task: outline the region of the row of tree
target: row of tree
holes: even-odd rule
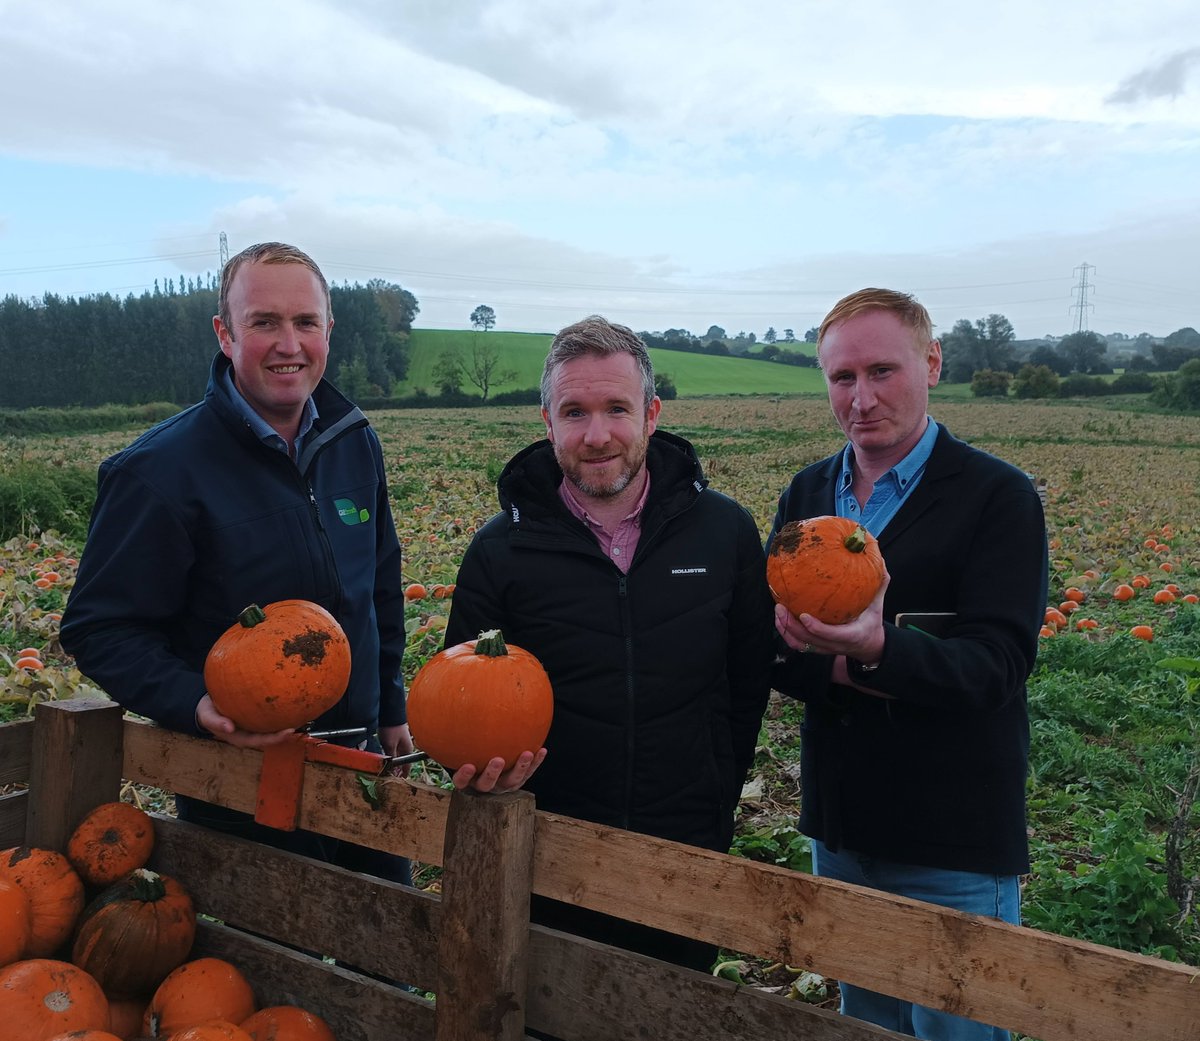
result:
[[[158,401],[186,404],[202,399],[212,358],[218,347],[212,328],[219,293],[211,276],[207,281],[155,283],[154,290],[122,299],[106,293],[78,298],[48,294],[35,301],[9,296],[0,301],[0,408],[95,406],[106,404],[137,404]],[[330,345],[338,362],[332,378],[352,397],[390,394],[395,382],[404,378],[408,365],[408,339],[419,306],[413,295],[395,284],[373,279],[370,283],[330,287],[335,324]]]

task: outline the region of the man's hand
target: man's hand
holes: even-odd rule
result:
[[[885,574],[883,583],[871,603],[858,617],[842,625],[829,625],[806,613],[796,617],[781,605],[776,605],[775,614],[776,628],[788,646],[802,653],[812,652],[849,657],[868,664],[877,663],[882,656],[884,646],[883,601],[891,577]]]
[[[196,723],[215,738],[237,747],[248,748],[262,748],[281,743],[294,733],[294,729],[288,729],[268,734],[255,733],[239,729],[234,721],[220,714],[215,707],[209,695],[205,694],[197,706],[196,713]]]
[[[480,792],[506,793],[520,789],[542,763],[548,750],[543,747],[536,753],[529,751],[522,752],[510,770],[504,771],[505,759],[498,757],[491,759],[480,773],[473,764],[464,764],[453,775],[454,788],[461,790],[470,787]]]
[[[394,726],[381,726],[378,730],[378,735],[384,756],[397,756],[406,755],[414,750],[414,745],[409,728],[408,723]],[[411,763],[392,765],[388,772],[393,776],[408,776],[411,768]]]

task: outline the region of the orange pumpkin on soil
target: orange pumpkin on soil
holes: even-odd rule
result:
[[[320,1017],[302,1008],[295,1006],[274,1006],[262,1009],[241,1023],[241,1028],[255,1041],[336,1041],[334,1033]]]
[[[0,1015],[5,1041],[42,1041],[56,1034],[76,1030],[106,1030],[109,1025],[108,1001],[99,984],[84,971],[66,962],[37,958],[18,962],[0,970]]]
[[[553,693],[550,680],[537,657],[516,645],[506,645],[499,630],[488,630],[477,638],[448,648],[431,657],[415,676],[407,698],[408,719],[414,742],[434,760],[452,771],[469,762],[481,770],[493,757],[501,757],[509,769],[523,751],[540,749],[548,734],[553,714]]]
[[[196,928],[196,920],[191,898],[179,883],[170,877],[140,868],[103,891],[82,913],[73,946],[72,961],[93,975],[108,993],[126,997],[149,993],[190,955]]]
[[[28,951],[32,926],[32,910],[28,895],[15,881],[0,877],[0,968],[23,959]]]
[[[349,643],[339,624],[329,612],[311,601],[285,600],[268,604],[264,609],[252,604],[209,650],[204,669],[205,686],[217,710],[249,732],[268,733],[301,726],[317,718],[340,700],[349,682],[351,659]]]
[[[143,1022],[143,1033],[148,1036],[168,1038],[181,1030],[220,1019],[240,1024],[256,1011],[253,991],[241,971],[227,961],[210,956],[184,963],[170,973],[159,986],[148,1004]]]
[[[84,904],[84,885],[66,857],[56,851],[24,847],[15,847],[0,853],[0,876],[15,882],[25,891],[31,905],[31,936],[26,957],[37,959],[45,958],[59,949],[70,936]]]
[[[146,864],[153,849],[155,834],[152,820],[144,811],[130,803],[119,801],[101,803],[90,811],[77,826],[68,841],[66,852],[68,859],[86,883],[99,887],[108,886]]]
[[[857,617],[871,602],[884,582],[885,566],[876,539],[859,524],[851,519],[832,516],[821,516],[786,523],[772,540],[767,560],[767,579],[773,597],[794,615],[809,614],[828,624],[843,624]]]

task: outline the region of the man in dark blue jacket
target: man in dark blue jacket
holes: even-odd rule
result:
[[[410,751],[401,667],[405,639],[401,553],[390,509],[380,444],[363,413],[324,379],[333,320],[327,282],[312,259],[291,245],[265,242],[232,257],[222,273],[218,314],[212,322],[220,345],[204,400],[152,429],[100,466],[98,496],[77,579],[62,622],[62,641],[82,671],[128,709],[180,732],[209,736],[241,747],[263,747],[285,736],[246,733],[216,710],[204,687],[203,666],[208,650],[246,605],[294,598],[315,601],[335,615],[352,645],[352,671],[345,696],[316,722],[317,729],[363,728],[371,747],[394,755]],[[179,816],[384,877],[407,880],[405,861],[321,836],[264,829],[242,814],[180,797]]]
[[[540,659],[553,683],[555,706],[544,762],[528,753],[501,784],[513,788],[526,777],[541,809],[724,852],[729,850],[740,791],[751,763],[768,694],[773,637],[763,552],[756,524],[744,507],[708,487],[694,450],[686,440],[656,428],[661,406],[647,349],[630,329],[593,316],[559,332],[550,348],[542,381],[542,414],[548,436],[514,456],[498,479],[501,510],[474,537],[458,574],[446,642],[454,645],[493,628]],[[706,970],[716,952],[712,948],[563,905],[537,901],[534,915],[540,922]]]
[[[941,350],[925,308],[907,294],[868,288],[842,299],[824,320],[818,335],[818,354],[835,417],[849,440],[844,450],[799,472],[780,498],[772,539],[788,521],[833,514],[856,519],[878,539],[890,580],[862,616],[838,627],[776,607],[776,625],[793,652],[775,673],[776,688],[806,701],[802,736],[802,830],[813,839],[814,869],[818,874],[1016,923],[1019,919],[1018,876],[1028,870],[1025,795],[1029,735],[1025,683],[1034,663],[1046,596],[1047,548],[1041,502],[1031,481],[1015,467],[955,439],[927,415],[929,390],[941,376]],[[842,1011],[898,1032],[947,1041],[994,1041],[1008,1032],[843,983]],[[924,615],[906,627],[903,616]]]

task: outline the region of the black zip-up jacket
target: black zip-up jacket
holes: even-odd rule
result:
[[[502,510],[479,531],[467,551],[458,575],[446,639],[447,646],[475,638],[485,629],[500,628],[506,640],[535,654],[547,669],[554,690],[555,715],[547,743],[548,757],[528,785],[541,809],[721,851],[729,849],[740,790],[752,759],[768,693],[773,629],[761,539],[751,515],[733,500],[708,488],[692,446],[682,438],[656,430],[648,448],[650,490],[636,552],[626,575],[604,555],[594,535],[564,507],[557,489],[563,477],[549,441],[540,441],[513,457],[498,481]]]
[[[125,707],[180,732],[197,733],[195,710],[204,693],[202,670],[207,651],[247,605],[296,598],[314,601],[332,612],[346,632],[353,653],[348,692],[319,721],[322,728],[400,724],[406,720],[401,666],[405,640],[401,555],[389,504],[380,445],[364,414],[323,379],[313,394],[320,415],[297,461],[261,442],[232,401],[224,374],[230,362],[217,354],[204,401],[157,425],[100,466],[98,496],[76,583],[64,614],[61,639],[83,673]]]
[[[773,674],[777,689],[806,702],[802,733],[802,831],[830,846],[916,865],[992,874],[1021,874],[1029,868],[1025,795],[1029,738],[1025,682],[1034,665],[1047,591],[1047,548],[1042,505],[1029,478],[1010,464],[957,440],[941,426],[922,479],[880,535],[879,543],[891,580],[884,600],[885,648],[877,670],[854,677],[859,682],[893,697],[883,699],[831,682],[831,656],[791,653]],[[834,513],[841,452],[799,472],[780,498],[773,535],[788,521]],[[893,624],[897,613],[948,612],[954,616],[940,638]]]

